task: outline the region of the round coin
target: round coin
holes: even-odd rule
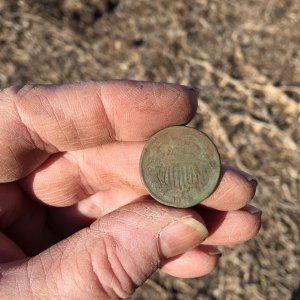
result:
[[[140,160],[140,175],[143,183],[150,195],[159,202],[165,205],[181,208],[191,207],[199,203],[208,197],[215,188],[219,178],[221,167],[220,156],[215,145],[206,134],[190,127],[182,126],[173,126],[162,130],[151,137],[146,143],[142,152]]]

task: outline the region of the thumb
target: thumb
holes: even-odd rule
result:
[[[2,276],[0,284],[1,295],[18,298],[16,293],[20,293],[20,298],[48,298],[89,299],[104,299],[125,298],[131,295],[136,287],[140,285],[168,258],[181,254],[198,245],[206,238],[208,233],[200,216],[190,209],[178,209],[165,207],[155,203],[149,198],[144,198],[143,201],[128,205],[121,208],[93,223],[90,227],[80,231],[37,256],[6,269],[2,269]]]

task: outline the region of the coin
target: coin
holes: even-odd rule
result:
[[[171,126],[156,133],[147,141],[142,152],[140,160],[140,176],[145,187],[151,196],[156,200],[164,205],[182,208],[190,207],[199,203],[208,197],[216,187],[220,174],[221,167],[220,156],[215,145],[206,134],[193,128],[185,126]]]

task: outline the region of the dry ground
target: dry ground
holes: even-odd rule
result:
[[[12,84],[29,82],[50,83],[70,82],[93,79],[124,78],[174,82],[193,85],[199,89],[199,110],[193,124],[211,135],[219,147],[224,162],[231,163],[249,171],[259,179],[258,193],[254,201],[263,211],[263,227],[257,238],[245,244],[226,248],[219,267],[210,275],[200,279],[183,280],[175,279],[158,272],[135,293],[133,299],[300,299],[300,211],[299,207],[300,181],[300,16],[300,2],[296,0],[251,0],[243,1],[227,0],[153,1],[49,0],[0,0],[0,88]]]

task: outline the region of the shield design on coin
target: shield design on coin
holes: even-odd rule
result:
[[[207,167],[209,167],[208,163],[204,161],[205,153],[205,148],[200,145],[194,143],[193,139],[185,137],[180,137],[176,142],[176,148],[170,143],[163,144],[158,150],[165,159],[163,164],[158,168],[157,177],[160,183],[162,190],[169,194],[173,193],[173,200],[175,204],[187,195],[191,189],[201,189],[206,184],[208,177]],[[206,165],[205,169],[202,165]],[[200,162],[202,167],[200,169]]]
[[[192,128],[183,126],[174,126],[165,129],[157,133],[146,143],[141,156],[140,163],[140,172],[142,181],[152,197],[158,201],[169,206],[182,207],[189,207],[195,205],[205,199],[212,192],[216,185],[220,174],[220,156],[213,142],[209,139],[207,135]]]

